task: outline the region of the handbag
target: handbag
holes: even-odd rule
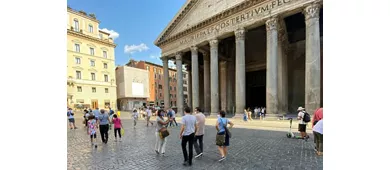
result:
[[[230,139],[232,136],[231,132],[230,131],[227,127],[227,123],[226,126],[224,123],[223,127],[225,128],[225,131],[228,135]],[[221,122],[223,123],[222,120]]]
[[[122,127],[121,132],[121,136],[123,136],[125,131],[124,130]]]
[[[168,136],[170,135],[170,134],[166,127],[162,127],[159,131],[160,138],[163,139]]]

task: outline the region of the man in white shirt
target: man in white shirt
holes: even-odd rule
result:
[[[179,134],[180,138],[182,141],[181,143],[183,155],[184,157],[184,161],[183,165],[186,166],[191,166],[192,164],[193,148],[193,144],[195,133],[197,130],[196,121],[196,117],[192,115],[191,116],[191,111],[189,107],[187,107],[183,110],[185,111],[185,116],[182,117],[182,123],[181,130]],[[187,143],[189,143],[189,149],[188,147],[189,155],[187,153],[187,148],[186,150]]]
[[[296,110],[299,112],[298,115],[297,120],[298,118],[299,122],[298,130],[301,134],[301,137],[306,140],[309,138],[306,132],[306,124],[308,124],[304,121],[305,109],[306,108],[300,107]]]
[[[203,155],[203,136],[205,132],[205,122],[206,118],[204,114],[202,112],[199,107],[196,107],[194,111],[195,111],[196,115],[195,115],[197,123],[198,130],[195,134],[194,143],[194,147],[197,154],[195,157],[196,158],[197,158]],[[199,144],[198,142],[199,140]]]
[[[148,106],[146,110],[147,118],[147,127],[149,125],[149,121],[153,127],[153,122],[150,121],[150,119],[152,115],[152,113],[149,107]]]

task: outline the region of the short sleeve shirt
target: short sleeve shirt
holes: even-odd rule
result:
[[[304,112],[300,111],[298,114],[298,117],[301,117],[300,121],[299,119],[299,124],[303,124],[306,125],[306,122],[303,121],[304,116]]]
[[[164,121],[164,118],[162,118],[158,116],[157,116],[156,120],[157,124],[156,122],[157,126],[156,127],[156,132],[157,132],[162,128],[165,126],[161,124],[160,125],[159,121]]]
[[[172,118],[175,118],[175,112],[176,111],[172,110]]]
[[[104,113],[105,114],[101,114],[99,115],[100,125],[107,125],[109,123],[108,118],[108,114]]]
[[[224,118],[220,117],[219,119],[218,117],[218,125],[219,133],[224,132],[225,132],[225,131],[224,124],[226,127],[229,122],[230,121],[226,118]]]
[[[187,136],[195,132],[196,121],[196,117],[192,115],[187,114],[183,117],[182,118],[182,123],[185,127],[184,131],[183,132],[183,136]]]
[[[199,128],[196,134],[195,135],[197,136],[204,135],[205,131],[205,115],[202,113],[198,113],[195,115],[196,119],[196,120],[198,124],[198,128]]]

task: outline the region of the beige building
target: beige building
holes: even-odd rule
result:
[[[118,107],[120,110],[124,110],[128,111],[134,108],[138,108],[147,104],[147,100],[149,97],[149,72],[146,70],[133,67],[125,66],[118,66],[115,71],[116,75],[117,92],[118,102]]]
[[[180,69],[184,63],[190,66],[189,74],[191,75],[191,98],[193,107],[200,106],[208,113],[216,115],[220,109],[240,116],[244,113],[244,108],[260,106],[266,106],[267,115],[275,116],[289,112],[295,112],[298,106],[304,106],[310,114],[322,104],[322,0],[188,0],[155,41],[155,45],[161,48],[164,71],[168,70],[168,60],[173,60]],[[177,84],[178,92],[177,96],[178,113],[183,113],[184,98],[183,93],[183,71],[177,69],[178,80]],[[168,89],[164,88],[164,93],[168,93]],[[170,98],[164,98],[166,104]],[[164,84],[169,83],[166,78]]]
[[[67,12],[67,94],[68,92],[67,102],[68,106],[74,108],[82,108],[86,107],[97,108],[95,107],[106,108],[109,106],[116,109],[116,94],[115,71],[115,57],[114,50],[116,46],[108,33],[99,30],[99,23],[94,14],[88,14],[82,11],[77,11],[68,7]]]

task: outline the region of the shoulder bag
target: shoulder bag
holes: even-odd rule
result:
[[[168,136],[170,135],[170,134],[166,127],[163,126],[159,131],[160,138],[163,139]],[[157,123],[159,123],[158,121]]]

